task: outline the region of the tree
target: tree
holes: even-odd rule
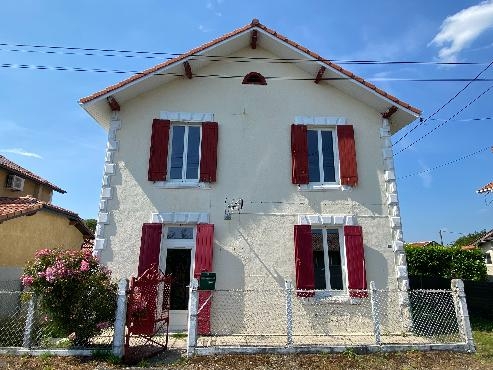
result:
[[[475,232],[464,235],[456,239],[451,245],[455,247],[460,247],[464,246],[471,245],[476,241],[484,236],[487,232],[487,231],[483,229],[483,230],[479,231],[475,231]]]
[[[85,219],[84,222],[87,227],[94,233],[96,229],[97,221],[96,219]]]

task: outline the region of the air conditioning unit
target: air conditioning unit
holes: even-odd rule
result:
[[[21,177],[16,175],[10,174],[7,178],[7,183],[6,187],[9,189],[17,191],[22,191],[24,186],[24,183],[25,179]]]

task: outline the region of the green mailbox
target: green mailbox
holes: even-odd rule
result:
[[[216,277],[216,273],[214,272],[201,272],[199,283],[198,290],[215,290]]]

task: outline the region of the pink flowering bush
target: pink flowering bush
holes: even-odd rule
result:
[[[91,337],[97,334],[113,322],[116,308],[116,284],[112,283],[110,271],[87,251],[64,251],[57,249],[44,249],[36,252],[34,260],[27,262],[21,279],[21,283],[40,298],[40,307],[50,324],[55,330],[59,336],[69,337],[77,345],[85,345]]]

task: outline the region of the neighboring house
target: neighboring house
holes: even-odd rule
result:
[[[83,221],[76,213],[51,204],[53,190],[65,194],[64,190],[0,155],[0,281],[14,281],[20,285],[19,278],[26,261],[33,258],[36,250],[47,248],[57,248],[79,250],[85,241],[94,238],[93,234],[86,226]]]
[[[481,238],[474,243],[474,247],[475,246],[481,249],[484,254],[487,270],[488,280],[493,281],[493,229],[487,233]]]
[[[440,244],[435,241],[422,241],[418,242],[413,242],[407,243],[408,246],[413,247],[423,247],[436,246],[440,246]]]
[[[493,182],[490,183],[477,190],[477,193],[480,194],[488,194],[492,192],[493,192]]]
[[[393,305],[406,312],[408,282],[390,136],[417,118],[421,111],[254,20],[248,25],[80,100],[81,106],[109,133],[94,251],[118,278],[140,274],[154,262],[163,270],[175,276],[171,326],[186,327],[187,285],[204,270],[217,272],[216,289],[266,289],[283,286],[285,279],[294,281],[298,289],[333,289],[331,294],[348,303],[372,280],[381,288],[388,287],[401,290],[402,296]],[[214,324],[214,308],[216,302],[201,311],[201,333],[207,333]],[[245,302],[237,320],[246,319],[249,304]],[[275,63],[277,58],[299,61],[291,63]]]

